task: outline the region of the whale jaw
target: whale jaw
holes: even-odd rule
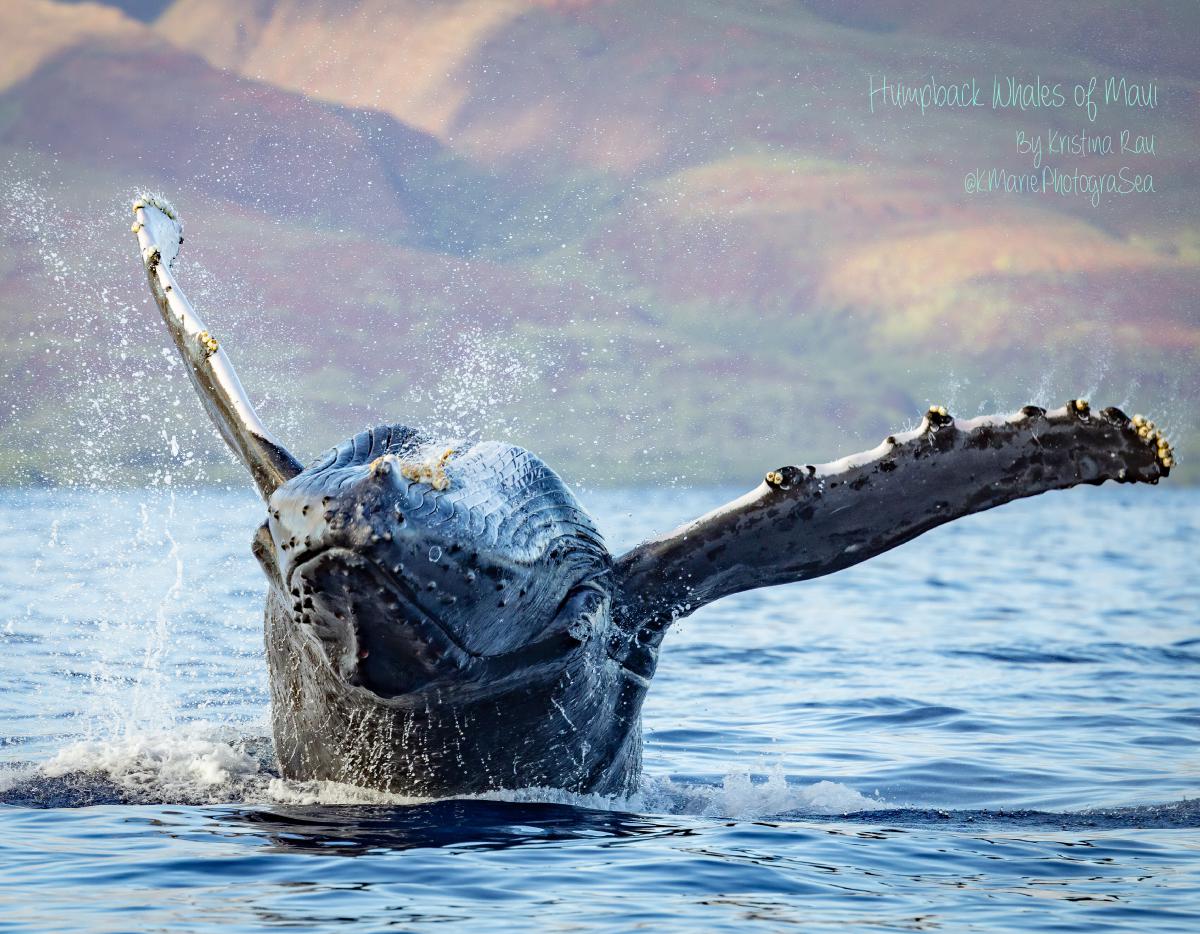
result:
[[[647,685],[610,658],[601,639],[572,637],[567,626],[554,625],[546,639],[515,653],[491,657],[472,656],[459,668],[460,655],[441,640],[436,622],[388,619],[377,626],[368,615],[346,616],[340,632],[319,633],[322,622],[296,624],[293,608],[274,586],[267,597],[266,632],[273,733],[281,773],[288,779],[333,781],[414,797],[441,797],[534,787],[554,787],[579,792],[619,795],[633,792],[641,772],[641,711]],[[555,620],[573,619],[584,632],[611,621],[611,599],[596,589],[584,587],[572,595]],[[359,566],[350,556],[330,555],[312,559],[314,579]],[[392,634],[392,653],[378,647],[378,631]],[[378,652],[386,659],[383,674],[365,664]],[[370,649],[365,659],[345,649],[351,644]],[[340,593],[330,590],[326,606],[339,606]],[[365,579],[352,572],[346,577],[351,587]],[[320,610],[316,598],[308,614]]]
[[[347,548],[330,547],[308,558],[294,568],[290,576],[293,622],[319,639],[336,673],[348,684],[365,687],[376,695],[387,698],[414,693],[437,681],[465,674],[473,657],[458,643],[439,620],[420,605],[407,582],[370,559]]]

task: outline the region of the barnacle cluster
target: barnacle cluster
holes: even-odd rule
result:
[[[1141,439],[1156,448],[1157,458],[1162,467],[1170,469],[1174,464],[1174,455],[1169,442],[1165,436],[1157,427],[1154,422],[1137,413],[1131,420],[1131,425]]]
[[[948,413],[947,408],[943,405],[931,405],[927,411],[926,415],[926,419],[931,427],[938,428],[951,423],[953,419]]]
[[[440,456],[429,458],[423,461],[405,461],[400,464],[400,472],[402,477],[411,481],[429,483],[434,489],[439,491],[447,489],[451,483],[445,471],[445,466],[456,452],[454,448],[446,448]]]
[[[205,358],[210,357],[218,351],[219,347],[218,341],[206,331],[201,331],[197,336],[199,342],[205,354]]]

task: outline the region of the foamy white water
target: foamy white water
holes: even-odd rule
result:
[[[383,805],[396,806],[424,804],[437,800],[383,792],[335,782],[285,780],[277,774],[263,742],[252,743],[259,755],[247,752],[247,743],[220,725],[195,722],[169,732],[153,733],[125,732],[118,735],[69,743],[44,762],[23,764],[0,775],[0,791],[49,779],[82,776],[111,784],[113,791],[129,802],[143,804],[174,803],[200,804]],[[554,788],[525,788],[462,796],[466,799],[504,802],[557,804],[591,809],[749,819],[802,814],[841,814],[886,808],[886,800],[867,797],[839,782],[823,781],[803,786],[791,785],[778,765],[757,782],[748,771],[729,772],[716,784],[678,782],[669,778],[646,777],[638,794],[617,797],[574,793]]]

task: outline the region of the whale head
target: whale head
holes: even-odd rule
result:
[[[513,671],[560,666],[583,646],[605,644],[611,624],[611,558],[595,525],[560,478],[538,458],[518,447],[492,442],[434,444],[404,426],[383,426],[360,433],[332,450],[272,493],[256,553],[288,606],[298,636],[319,645],[336,679],[388,699],[449,688],[487,685]]]

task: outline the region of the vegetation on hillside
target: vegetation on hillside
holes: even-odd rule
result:
[[[577,483],[756,481],[767,468],[836,457],[916,421],[931,401],[965,414],[1084,396],[1153,415],[1172,431],[1184,478],[1197,478],[1200,383],[1200,86],[1173,41],[1200,25],[1192,7],[1167,5],[1163,18],[1137,16],[1117,4],[1095,4],[1087,48],[1070,31],[986,33],[974,19],[918,16],[914,5],[834,4],[456,2],[309,4],[178,0],[146,24],[104,5],[11,0],[0,13],[0,46],[22,45],[0,72],[0,308],[7,334],[0,351],[0,481],[102,484],[226,479],[238,475],[205,423],[146,294],[128,226],[127,199],[138,186],[167,190],[186,218],[180,277],[234,358],[265,419],[305,458],[370,422],[401,420],[456,435],[503,435],[531,447]],[[963,193],[963,172],[986,165],[1022,168],[1012,141],[1018,129],[1046,129],[1045,113],[867,112],[867,74],[991,77],[993,71],[1066,82],[1117,68],[1161,86],[1161,106],[1103,124],[1156,134],[1155,195],[1105,199]],[[1121,158],[1093,157],[1087,171],[1116,170]],[[1158,60],[1146,35],[1167,36]]]

